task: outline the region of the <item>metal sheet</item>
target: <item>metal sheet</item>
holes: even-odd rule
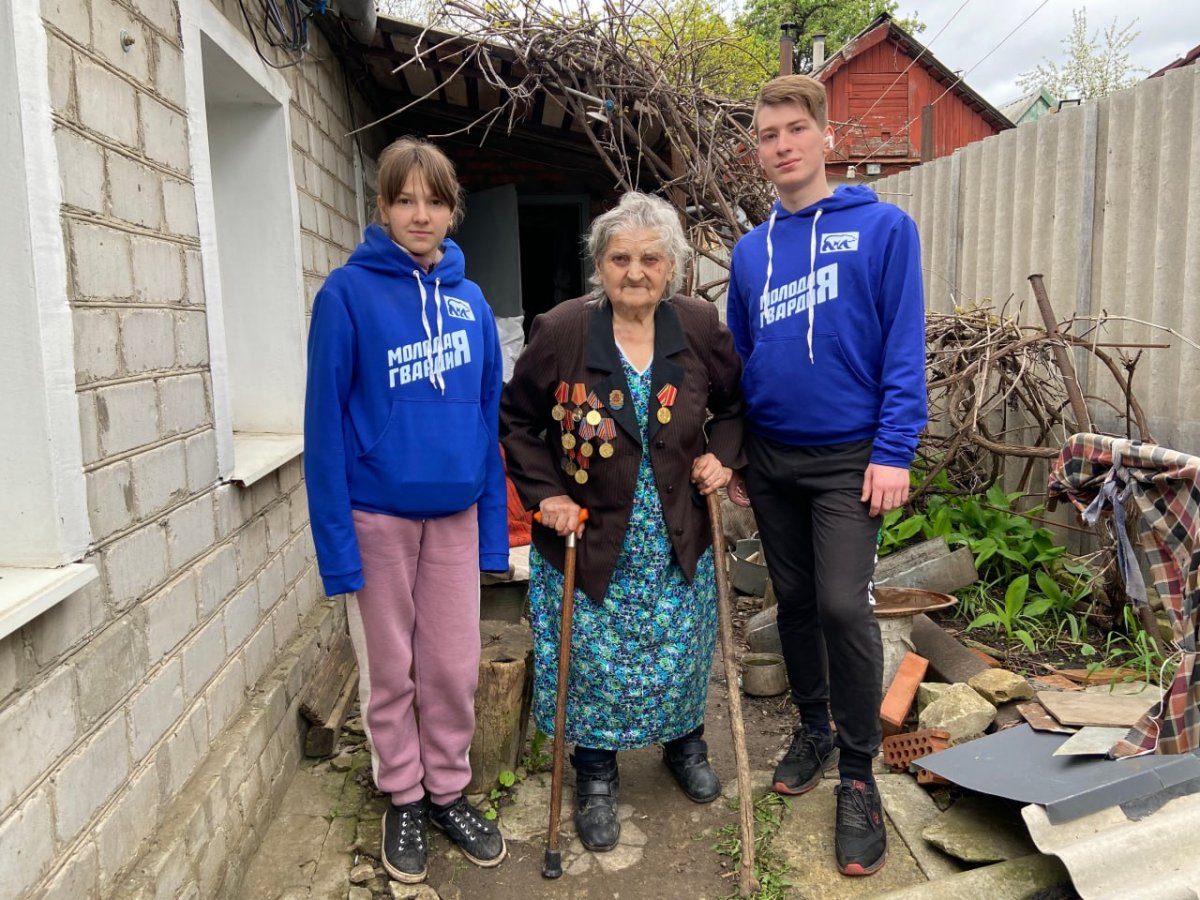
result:
[[[1146,797],[1200,776],[1200,759],[1195,756],[1146,756],[1120,760],[1054,756],[1054,752],[1068,739],[1067,735],[1037,732],[1025,723],[924,757],[916,764],[961,786],[987,794],[1045,806],[1049,820],[1056,824],[1092,813],[1113,805]]]

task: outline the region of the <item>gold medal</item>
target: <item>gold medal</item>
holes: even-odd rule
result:
[[[585,457],[590,457],[593,455],[594,449],[593,445],[589,442],[582,442],[579,447],[579,453]]]
[[[588,480],[588,472],[580,468],[574,475],[575,481],[579,484],[585,484]]]
[[[562,445],[565,449],[570,450],[574,449],[577,443],[575,435],[569,432],[562,435]]]
[[[614,450],[612,445],[606,441],[599,445],[598,452],[601,457],[606,459],[612,457]]]
[[[601,415],[599,411],[595,409],[593,409],[587,413],[586,418],[587,423],[593,426],[598,426],[601,420]]]
[[[657,416],[658,421],[662,424],[668,424],[671,420],[671,412],[667,407],[663,406],[658,409]]]
[[[568,476],[574,477],[574,476],[579,469],[578,465],[574,462],[570,460],[565,460],[565,464],[564,468]]]
[[[552,407],[551,414],[553,419],[557,421],[562,421],[566,415],[566,409],[561,405],[557,404]]]

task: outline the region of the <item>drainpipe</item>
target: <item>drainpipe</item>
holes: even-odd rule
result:
[[[377,14],[374,0],[338,0],[338,9],[347,30],[358,42],[369,45],[373,39],[376,30]]]

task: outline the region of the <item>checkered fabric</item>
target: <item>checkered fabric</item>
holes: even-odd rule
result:
[[[1110,478],[1135,502],[1139,513],[1138,540],[1150,563],[1153,580],[1168,612],[1181,661],[1174,679],[1161,702],[1151,709],[1110,752],[1111,757],[1125,757],[1149,752],[1182,753],[1200,749],[1200,668],[1197,664],[1197,635],[1200,624],[1200,458],[1151,444],[1093,434],[1077,434],[1067,441],[1049,476],[1049,497],[1066,498],[1082,512]]]

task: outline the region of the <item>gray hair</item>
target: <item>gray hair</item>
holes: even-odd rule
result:
[[[666,286],[664,299],[677,293],[682,285],[691,250],[681,226],[678,211],[663,198],[631,190],[622,196],[617,206],[595,219],[586,237],[587,244],[594,270],[590,278],[594,296],[603,302],[604,297],[597,272],[604,253],[615,235],[637,230],[649,230],[654,232],[673,265],[673,273]]]

